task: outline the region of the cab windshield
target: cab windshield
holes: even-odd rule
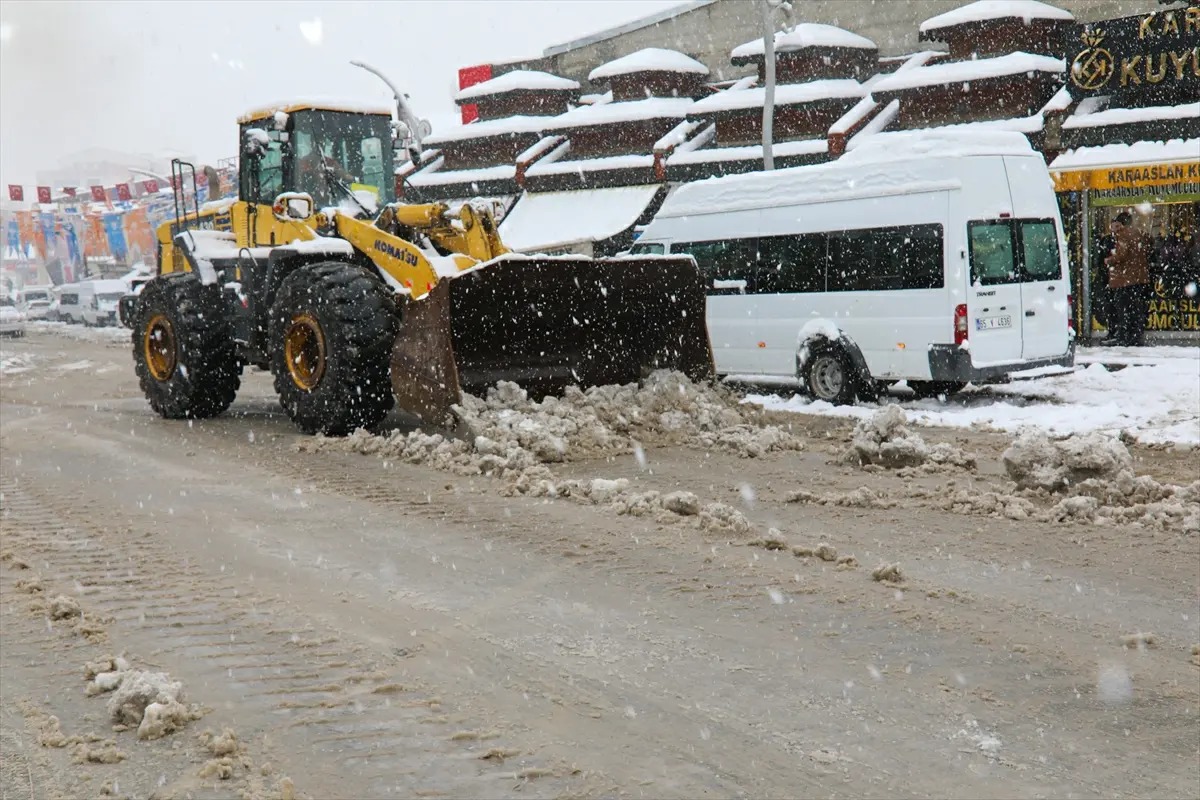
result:
[[[311,194],[318,207],[336,205],[345,199],[344,193],[336,187],[339,180],[353,191],[369,191],[380,204],[393,201],[394,185],[390,121],[389,116],[327,111],[302,111],[292,115],[294,123],[292,139],[295,190]]]

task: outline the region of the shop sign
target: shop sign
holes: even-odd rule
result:
[[[1135,95],[1152,100],[1147,105],[1175,105],[1200,91],[1200,4],[1182,8],[1157,11],[1149,14],[1098,21],[1075,26],[1073,32],[1068,34],[1066,59],[1069,66],[1069,91],[1077,98],[1095,95]]]
[[[1149,194],[1166,196],[1200,194],[1200,161],[1186,162],[1112,166],[1088,170],[1052,172],[1056,191],[1091,191],[1113,196],[1139,197]]]
[[[1168,296],[1160,285],[1150,301],[1146,330],[1151,331],[1200,331],[1200,300],[1188,296],[1174,297]]]

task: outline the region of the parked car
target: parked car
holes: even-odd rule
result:
[[[18,337],[25,335],[25,314],[11,297],[5,296],[0,298],[0,334]]]
[[[58,317],[64,321],[97,326],[118,324],[117,307],[120,300],[127,292],[127,284],[120,280],[93,280],[59,286],[59,302]]]
[[[49,312],[52,302],[49,298],[43,299],[26,300],[23,305],[23,309],[27,320],[31,321],[38,320],[45,320],[49,318]]]
[[[904,380],[919,396],[949,393],[969,383],[1002,380],[1011,371],[1074,364],[1074,340],[1065,236],[1045,162],[1020,135],[997,134],[908,142],[903,134],[883,134],[871,148],[866,145],[829,164],[710,179],[682,186],[667,200],[632,249],[632,253],[691,253],[709,282],[707,317],[717,373],[765,382],[793,380],[814,398],[838,404],[873,395],[882,386]]]

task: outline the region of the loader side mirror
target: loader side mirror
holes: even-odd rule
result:
[[[261,158],[266,152],[270,144],[271,140],[267,132],[261,128],[249,128],[244,131],[243,151],[246,156],[253,158]]]
[[[315,209],[314,199],[308,193],[299,193],[289,192],[278,195],[273,204],[273,212],[276,219],[286,222],[303,222],[312,217]]]

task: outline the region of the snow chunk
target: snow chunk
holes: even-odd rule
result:
[[[696,103],[689,97],[650,97],[645,99],[577,107],[549,120],[544,120],[543,131],[551,131],[656,119],[684,118]]]
[[[710,70],[702,63],[678,51],[659,48],[645,48],[604,64],[592,70],[588,77],[588,81],[598,81],[624,75],[645,72],[668,72],[708,76]]]
[[[869,39],[836,26],[816,23],[801,23],[792,28],[774,33],[774,48],[776,53],[787,52],[816,47],[865,49],[877,49],[877,45]],[[764,43],[761,37],[738,46],[731,51],[731,59],[744,59],[764,55]]]
[[[963,24],[983,22],[1000,19],[1021,18],[1026,25],[1037,19],[1072,21],[1074,17],[1069,11],[1035,0],[979,0],[928,19],[921,23],[919,30],[923,33]]]
[[[1087,111],[1081,102],[1080,107],[1071,117],[1064,121],[1062,127],[1072,129],[1101,126],[1128,124],[1165,120],[1186,119],[1200,117],[1200,102],[1170,106],[1157,106],[1134,108],[1111,108],[1101,111]],[[1193,150],[1193,157],[1199,150]]]
[[[906,413],[896,405],[888,405],[869,418],[860,421],[853,432],[851,444],[842,454],[841,461],[861,466],[875,464],[892,469],[920,466],[975,470],[976,457],[946,443],[940,443],[931,447],[917,434],[908,429]]]
[[[183,684],[173,680],[165,673],[132,670],[124,673],[119,686],[109,701],[107,708],[114,724],[138,726],[138,737],[142,739],[157,739],[179,729],[198,716],[196,711],[183,704]]]
[[[478,83],[463,89],[456,94],[454,100],[460,101],[517,91],[572,91],[580,89],[581,85],[576,81],[541,71],[525,70],[512,70],[489,80]]]
[[[1125,445],[1117,439],[1096,433],[1076,435],[1054,442],[1044,432],[1028,431],[1019,436],[1002,456],[1007,474],[1021,488],[1034,488],[1059,491],[1088,479],[1116,477],[1119,472],[1132,470],[1132,459]]]
[[[48,609],[51,620],[60,620],[73,618],[81,616],[81,609],[79,603],[72,598],[63,595],[59,595],[50,600]]]

